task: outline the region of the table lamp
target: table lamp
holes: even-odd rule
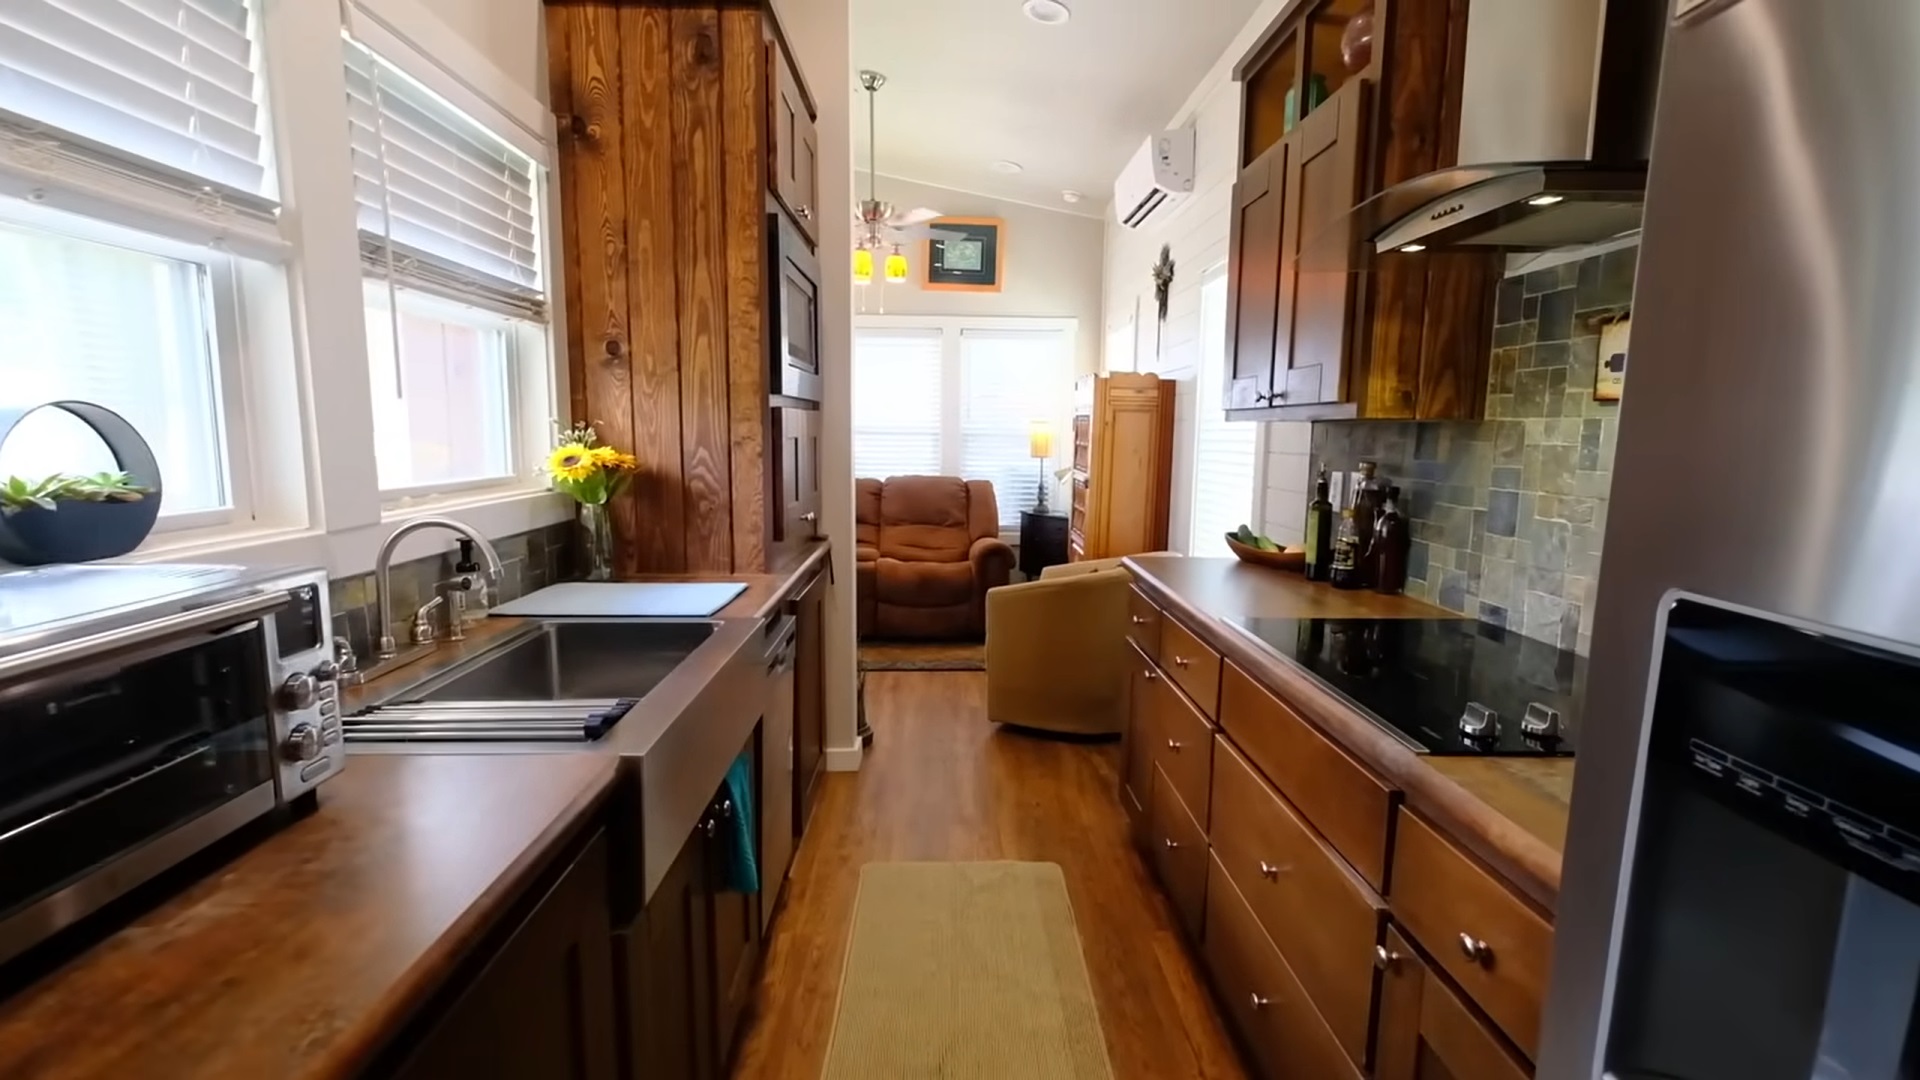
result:
[[[1046,463],[1053,455],[1053,434],[1050,423],[1043,421],[1033,421],[1030,425],[1030,456],[1041,462],[1035,513],[1049,513]]]

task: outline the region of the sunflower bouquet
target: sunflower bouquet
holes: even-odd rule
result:
[[[599,444],[597,434],[591,424],[579,423],[561,434],[547,461],[547,471],[556,489],[584,505],[603,506],[620,491],[638,468],[637,459],[610,446]]]

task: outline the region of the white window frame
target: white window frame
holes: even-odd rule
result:
[[[942,416],[941,469],[943,475],[960,475],[961,431],[963,424],[962,334],[967,331],[1047,331],[1063,333],[1062,380],[1056,401],[1046,404],[1034,419],[1047,419],[1053,431],[1053,453],[1044,466],[1049,479],[1049,506],[1056,511],[1063,509],[1061,485],[1050,476],[1071,460],[1073,403],[1079,319],[1068,317],[1017,317],[882,315],[856,315],[854,321],[854,348],[862,330],[939,332],[942,336],[941,391]],[[1016,543],[1019,529],[1002,527],[1001,538]],[[1041,469],[1036,464],[1036,483]]]
[[[1197,411],[1192,429],[1190,490],[1194,493],[1188,509],[1187,534],[1183,545],[1188,555],[1229,555],[1222,544],[1218,549],[1204,549],[1199,546],[1200,536],[1196,530],[1199,518],[1198,505],[1202,474],[1201,438],[1208,414],[1224,415],[1223,394],[1207,396],[1204,376],[1207,342],[1198,342],[1194,383]],[[1256,424],[1253,442],[1253,469],[1242,520],[1258,530],[1265,531],[1261,520],[1263,507],[1268,424]],[[1219,263],[1202,273],[1199,289],[1200,310],[1197,314],[1201,331],[1205,332],[1205,291],[1210,286],[1227,279],[1226,263]],[[1232,330],[1228,325],[1219,346],[1222,358],[1221,382],[1223,386],[1232,361],[1226,352]],[[1223,322],[1229,312],[1222,310]]]

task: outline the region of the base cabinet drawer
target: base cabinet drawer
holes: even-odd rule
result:
[[[1440,966],[1528,1057],[1537,1054],[1542,1002],[1545,994],[1553,931],[1550,923],[1478,863],[1416,815],[1400,811],[1394,851],[1393,888],[1388,898],[1394,917]]]
[[[1334,1034],[1356,1066],[1366,1067],[1377,979],[1375,947],[1385,920],[1385,903],[1307,825],[1225,739],[1216,739],[1211,837],[1214,852]]]
[[[1206,908],[1207,868],[1208,852],[1206,835],[1180,798],[1164,773],[1156,769],[1152,787],[1148,848],[1157,875],[1170,898],[1190,939],[1197,941],[1201,938]]]
[[[1160,631],[1159,659],[1162,667],[1210,719],[1218,715],[1222,661],[1220,655],[1173,619],[1163,619]]]
[[[1122,803],[1133,823],[1136,843],[1143,842],[1154,765],[1154,747],[1157,741],[1159,704],[1165,693],[1161,675],[1152,661],[1136,647],[1126,649],[1127,668],[1124,706],[1126,725],[1123,735],[1121,782]]]
[[[1152,751],[1155,764],[1172,784],[1184,804],[1204,830],[1208,826],[1211,787],[1213,727],[1182,694],[1170,687],[1162,677],[1157,688],[1158,713]]]
[[[1129,588],[1127,637],[1139,648],[1149,656],[1157,656],[1160,642],[1160,629],[1163,616],[1157,607],[1135,586]]]
[[[1205,964],[1229,1021],[1254,1059],[1257,1073],[1268,1080],[1358,1080],[1362,1075],[1339,1044],[1290,968],[1261,928],[1252,911],[1217,859],[1209,859],[1207,894],[1207,932],[1204,946]]]
[[[1383,950],[1385,965],[1376,1056],[1375,1080],[1525,1080],[1532,1075],[1530,1068],[1448,987],[1444,979],[1429,968],[1397,930],[1388,929]]]

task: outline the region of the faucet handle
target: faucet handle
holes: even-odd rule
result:
[[[445,603],[445,596],[437,595],[421,606],[415,612],[411,630],[411,638],[415,645],[429,645],[435,641],[436,632],[431,619],[431,611]]]

